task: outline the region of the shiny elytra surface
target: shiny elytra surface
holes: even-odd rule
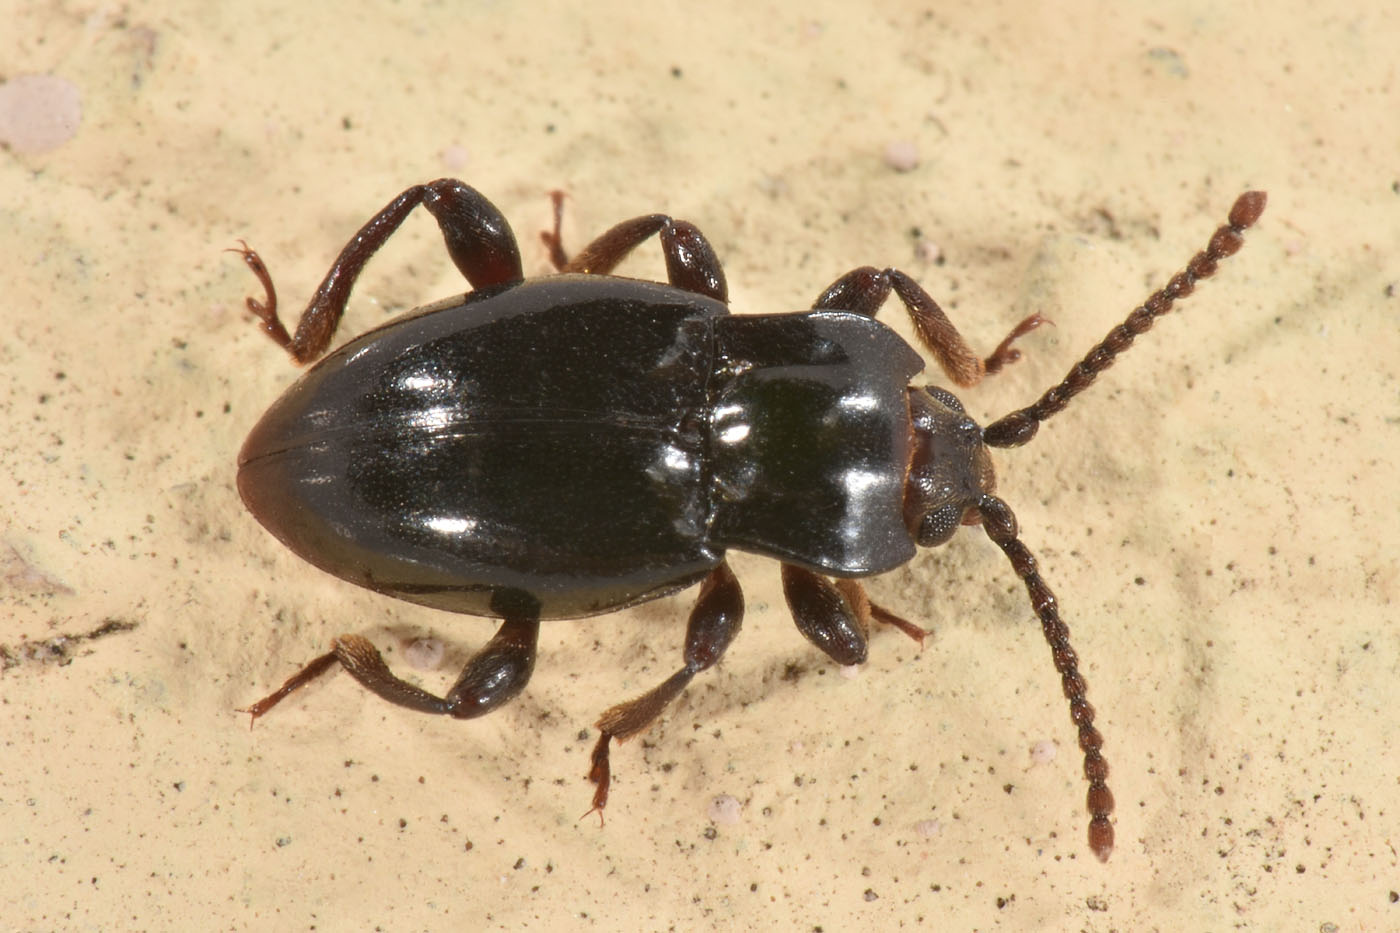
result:
[[[512,607],[550,617],[578,617],[644,601],[695,582],[731,545],[846,575],[888,570],[913,556],[901,511],[908,442],[907,382],[922,362],[892,331],[867,318],[842,311],[731,317],[720,303],[658,283],[602,276],[557,276],[481,293],[412,313],[347,343],[310,369],[259,421],[240,452],[239,489],[252,514],[297,554],[335,575],[389,595],[453,611],[499,616]]]

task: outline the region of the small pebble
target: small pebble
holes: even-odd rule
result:
[[[927,264],[933,264],[939,262],[942,257],[941,247],[935,242],[928,240],[921,239],[916,242],[915,249],[916,258],[921,262]]]
[[[1055,742],[1050,740],[1041,740],[1033,744],[1030,749],[1030,757],[1033,763],[1038,764],[1050,763],[1057,757],[1057,746]]]
[[[941,821],[934,819],[917,821],[914,826],[915,833],[924,838],[930,838],[938,835],[941,831]]]
[[[52,150],[67,142],[76,134],[81,120],[81,97],[78,87],[68,79],[53,75],[28,75],[17,75],[0,86],[0,144],[18,153],[34,154]]]
[[[408,643],[403,649],[405,661],[415,669],[425,671],[435,670],[441,665],[444,658],[445,648],[441,640],[434,638],[419,638]]]
[[[740,820],[742,805],[734,796],[723,794],[715,797],[711,800],[707,812],[708,818],[713,822],[720,825],[736,825]]]
[[[768,197],[776,199],[786,196],[790,190],[789,184],[784,177],[773,175],[764,175],[757,183],[759,190]]]
[[[441,154],[442,163],[446,171],[454,173],[459,172],[466,167],[469,157],[466,148],[457,144],[453,144],[444,148]]]
[[[898,172],[909,172],[918,166],[919,162],[918,150],[915,144],[908,140],[899,140],[888,143],[884,151],[884,161],[887,166]]]

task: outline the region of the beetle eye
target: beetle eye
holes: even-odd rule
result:
[[[924,391],[941,404],[955,412],[960,413],[964,413],[965,409],[959,399],[950,392],[940,387],[931,385],[924,387]]]
[[[963,510],[959,505],[949,503],[926,514],[920,522],[918,534],[918,545],[925,547],[933,547],[946,543],[957,530],[960,524]]]

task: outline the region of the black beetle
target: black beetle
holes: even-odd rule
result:
[[[293,551],[324,570],[375,591],[424,605],[504,620],[443,699],[394,676],[368,640],[351,634],[248,710],[255,719],[337,662],[379,697],[412,709],[470,719],[519,694],[533,671],[540,619],[582,617],[633,605],[702,582],[686,633],[683,667],[653,690],[604,712],[592,757],[593,811],[602,812],[610,789],[609,742],[641,733],[696,674],[717,662],[739,630],[745,601],[723,555],[730,546],[778,558],[787,602],[800,631],[840,665],[864,662],[869,621],[888,623],[921,640],[925,631],[869,601],[856,578],[891,571],[967,524],[980,524],[1023,581],[1050,646],[1084,754],[1090,848],[1105,860],[1113,846],[1108,768],[1068,631],[1006,504],[993,495],[995,479],[987,448],[1023,445],[1140,334],[1238,248],[1267,203],[1263,191],[1242,194],[1207,246],[1036,402],[981,429],[946,389],[907,385],[922,368],[920,356],[874,316],[892,290],[903,302],[922,341],[956,385],[969,387],[1020,355],[1010,344],[1042,321],[1037,314],[1020,323],[987,359],[978,359],[928,293],[898,269],[857,268],[832,284],[806,313],[730,316],[724,275],[710,245],[694,226],[656,213],[619,224],[570,259],[559,241],[560,194],[555,194],[555,230],[542,236],[561,275],[525,281],[515,236],[499,211],[476,190],[447,178],[407,189],[368,222],[343,250],[290,335],[279,321],[270,275],[254,251],[239,250],[266,290],[265,301],[247,300],[268,334],[302,364],[325,353],[362,266],[419,203],[433,213],[471,293],[410,312],[351,341],[313,366],[258,422],[239,453],[238,489],[253,515]],[[654,234],[661,239],[669,285],[609,275],[629,252]]]

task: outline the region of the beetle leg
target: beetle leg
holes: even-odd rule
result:
[[[836,589],[854,614],[860,621],[862,630],[868,635],[871,622],[878,622],[896,628],[915,641],[922,647],[925,639],[930,633],[921,627],[870,601],[863,585],[854,579],[846,578],[837,578],[833,581]]]
[[[831,284],[814,302],[812,310],[843,310],[861,314],[873,318],[889,296],[891,288],[888,276],[871,266],[865,266],[850,271]]]
[[[549,231],[540,231],[540,237],[549,251],[550,261],[557,272],[562,272],[568,264],[569,260],[563,246],[562,233],[563,207],[565,196],[565,192],[561,190],[552,190],[550,194],[553,211],[553,228]]]
[[[794,565],[782,564],[782,576],[785,595],[796,624],[803,635],[839,664],[848,665],[863,663],[867,655],[866,639],[872,621],[895,627],[922,646],[930,632],[870,601],[862,584],[853,579],[837,578],[833,581]]]
[[[273,693],[246,708],[239,708],[237,712],[245,712],[251,715],[250,726],[288,696],[325,672],[339,660],[334,651],[318,657],[288,679]]]
[[[668,284],[727,303],[727,284],[717,256],[708,241],[693,224],[661,214],[644,215],[618,224],[601,235],[570,259],[563,248],[560,234],[563,192],[551,192],[554,206],[554,230],[541,232],[541,238],[550,250],[551,260],[559,272],[607,275],[636,248],[653,235],[659,235],[667,269]]]
[[[451,715],[456,718],[474,718],[492,710],[516,696],[528,682],[534,666],[539,621],[533,617],[506,618],[490,642],[472,658],[445,698],[439,697],[395,676],[390,670],[377,649],[365,638],[355,635],[341,636],[334,641],[333,651],[316,659],[284,683],[277,691],[245,710],[255,721],[288,695],[339,662],[362,686],[391,703],[426,713]]]
[[[324,353],[345,310],[352,286],[369,258],[380,249],[417,205],[424,205],[437,219],[450,257],[475,290],[522,280],[520,253],[513,233],[501,212],[478,191],[454,179],[441,179],[404,190],[360,229],[340,253],[301,316],[295,333],[289,337],[277,317],[275,295],[257,254],[245,247],[240,251],[269,294],[266,304],[249,299],[249,307],[263,322],[264,329],[300,363],[308,363]]]
[[[795,565],[784,563],[781,568],[782,582],[787,603],[798,629],[810,641],[841,666],[863,664],[867,656],[867,630],[871,618],[870,605],[861,586],[856,581],[840,579],[834,583],[825,577]]]
[[[945,373],[960,387],[976,385],[986,374],[994,373],[1019,358],[1020,352],[1011,346],[1017,338],[1046,322],[1039,314],[1033,314],[1019,323],[987,358],[980,359],[960,334],[934,299],[907,274],[892,268],[881,270],[869,266],[856,269],[838,279],[821,294],[812,307],[816,310],[844,310],[874,317],[892,289],[904,305],[922,342],[934,356]]]
[[[873,603],[869,603],[869,611],[872,619],[882,623],[896,628],[918,643],[922,650],[925,640],[931,633],[927,630]]]
[[[606,710],[596,724],[601,733],[593,750],[589,778],[595,785],[592,807],[584,816],[596,811],[601,816],[607,802],[610,785],[609,744],[612,739],[623,741],[644,731],[680,693],[696,674],[713,666],[721,657],[740,629],[744,612],[742,589],[726,562],[722,561],[703,581],[699,596],[689,618],[684,651],[685,666],[647,693]]]

